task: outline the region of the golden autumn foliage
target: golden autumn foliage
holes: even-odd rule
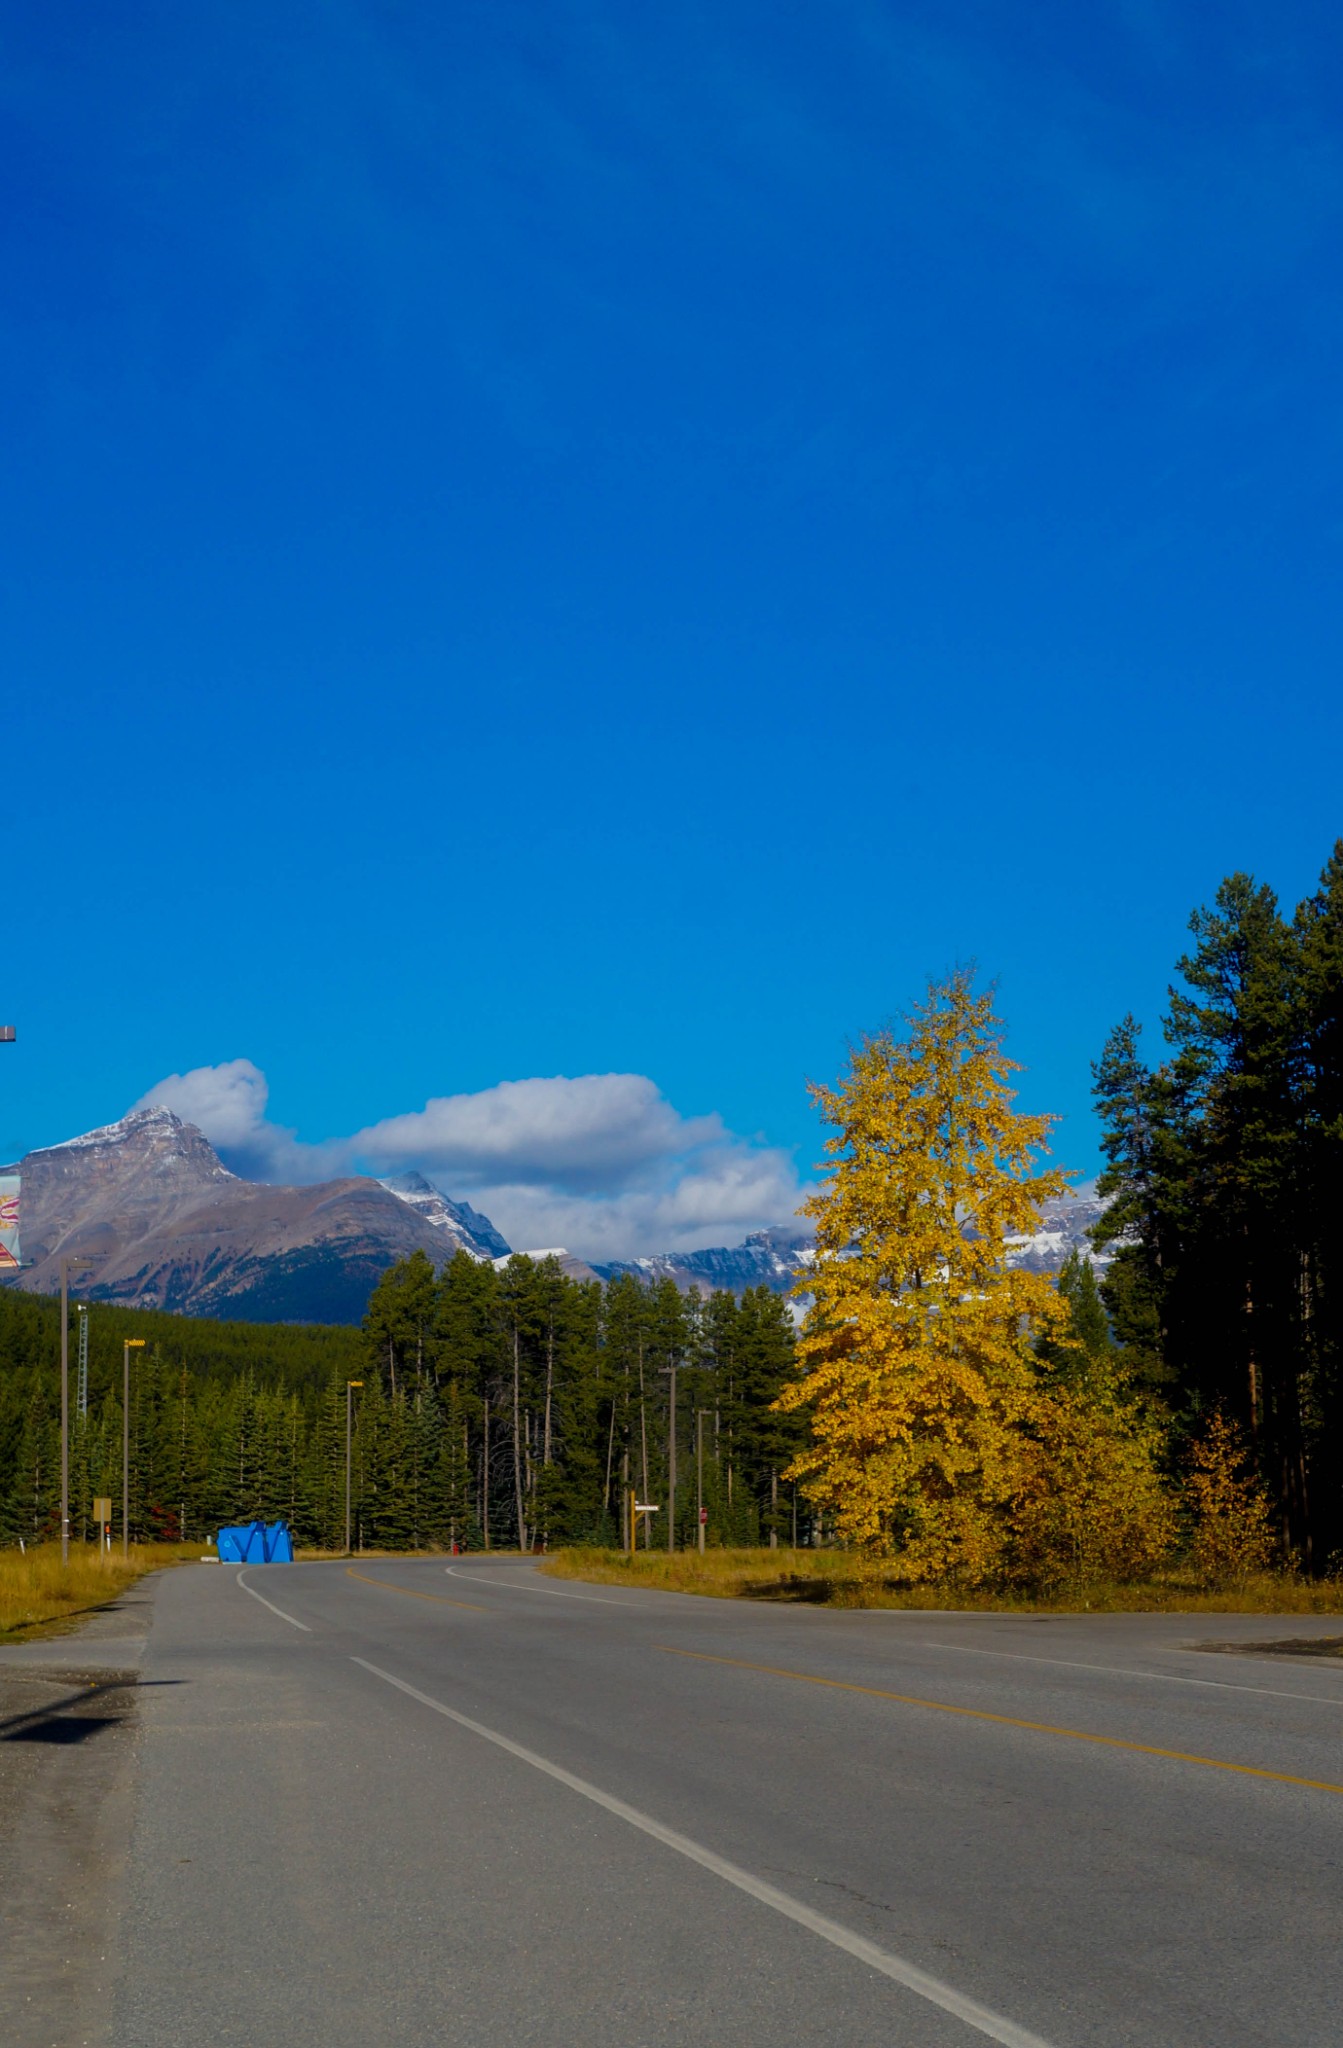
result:
[[[1178,1510],[1160,1471],[1165,1433],[1138,1410],[1069,1388],[1043,1389],[1036,1405],[1022,1486],[1010,1514],[1005,1577],[1035,1587],[1102,1578],[1126,1585],[1147,1578],[1167,1562],[1178,1532]]]
[[[1189,1449],[1185,1492],[1194,1518],[1189,1560],[1201,1583],[1208,1585],[1235,1583],[1270,1568],[1277,1549],[1270,1505],[1263,1486],[1254,1473],[1241,1434],[1221,1411],[1214,1413]]]
[[[1008,1553],[1012,1509],[1039,1471],[1039,1443],[1030,1435],[1041,1397],[1032,1344],[1041,1333],[1063,1334],[1069,1311],[1048,1279],[1006,1266],[1006,1240],[1038,1228],[1041,1202],[1065,1191],[1067,1176],[1058,1169],[1035,1170],[1052,1119],[1017,1113],[992,1001],[961,971],[931,989],[903,1041],[886,1031],[859,1044],[839,1087],[811,1090],[834,1134],[827,1140],[828,1178],[804,1210],[816,1223],[816,1264],[799,1289],[813,1295],[798,1345],[803,1376],[781,1396],[781,1407],[806,1409],[813,1439],[789,1472],[826,1516],[839,1538],[877,1556],[898,1552],[903,1574],[912,1579],[951,1576],[974,1582],[1000,1573]]]

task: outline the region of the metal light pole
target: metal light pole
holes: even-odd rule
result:
[[[62,1567],[68,1567],[69,1533],[69,1386],[68,1357],[68,1300],[70,1272],[76,1268],[90,1266],[93,1262],[88,1259],[67,1255],[60,1260],[61,1292],[61,1541]]]
[[[351,1458],[352,1436],[352,1391],[356,1388],[362,1389],[364,1382],[347,1380],[347,1432],[345,1474],[345,1553],[347,1557],[351,1554]]]
[[[88,1306],[76,1305],[79,1332],[78,1337],[76,1392],[76,1412],[81,1421],[87,1417],[88,1397],[89,1321]]]
[[[145,1340],[126,1339],[123,1348],[123,1475],[122,1508],[123,1560],[129,1560],[129,1435],[130,1379],[130,1349],[145,1347]]]

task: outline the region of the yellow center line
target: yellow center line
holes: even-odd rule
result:
[[[846,1681],[730,1658],[661,1645],[656,1648],[677,1656],[860,1694],[901,1704],[1161,1758],[1343,1796],[1343,1786],[1260,1768],[1201,1756],[1052,1724],[1045,1724],[978,1709],[906,1695]]]
[[[348,1567],[346,1575],[360,1581],[401,1595],[476,1612],[488,1612],[495,1611],[476,1603],[469,1603],[434,1594],[408,1589],[370,1577],[357,1571],[352,1567]]]

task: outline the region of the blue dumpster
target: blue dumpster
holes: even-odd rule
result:
[[[289,1530],[283,1522],[268,1524],[258,1520],[246,1524],[220,1528],[216,1541],[219,1561],[245,1564],[288,1563],[293,1561],[293,1547]]]

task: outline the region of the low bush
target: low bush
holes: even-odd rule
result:
[[[1104,1574],[1072,1576],[1035,1589],[1008,1583],[993,1586],[901,1581],[898,1559],[870,1560],[843,1550],[711,1549],[702,1557],[696,1552],[639,1551],[634,1558],[613,1550],[576,1546],[553,1553],[541,1568],[552,1576],[604,1584],[702,1595],[857,1608],[1030,1612],[1343,1613],[1343,1584],[1336,1580],[1312,1581],[1286,1571],[1245,1574],[1234,1586],[1208,1587],[1190,1566],[1172,1567],[1132,1581]]]

